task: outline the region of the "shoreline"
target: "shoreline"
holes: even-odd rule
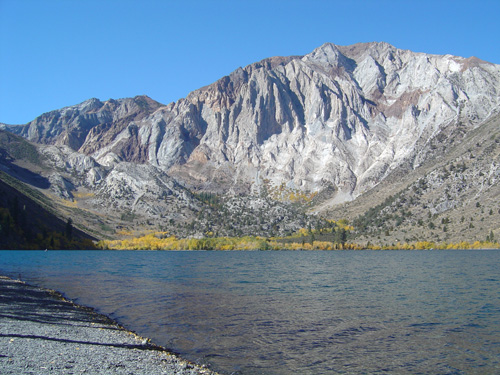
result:
[[[107,316],[96,312],[93,308],[77,304],[67,299],[59,292],[32,285],[0,275],[0,366],[3,374],[74,374],[78,373],[95,374],[128,374],[141,375],[168,374],[191,375],[219,375],[206,367],[194,364],[181,358],[176,354],[125,328]]]

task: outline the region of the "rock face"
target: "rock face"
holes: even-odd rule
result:
[[[72,149],[89,155],[109,142],[109,138],[113,138],[132,122],[144,118],[162,105],[146,96],[137,96],[137,97],[103,102],[94,98],[75,106],[68,107],[43,114],[25,126],[18,126],[11,128],[12,131],[36,143],[68,146]],[[138,158],[130,157],[136,161],[142,161]]]
[[[278,186],[285,182],[287,188],[314,192],[333,187],[336,202],[350,200],[375,186],[397,167],[407,163],[409,169],[418,166],[432,154],[431,141],[437,137],[458,137],[476,127],[500,107],[500,67],[474,58],[431,55],[400,50],[386,43],[373,43],[338,46],[327,43],[306,56],[278,57],[270,58],[237,70],[213,84],[190,93],[187,98],[164,106],[145,96],[103,102],[91,99],[79,105],[44,114],[25,126],[11,128],[17,133],[34,142],[66,147],[91,159],[82,170],[92,174],[86,177],[90,185],[106,180],[112,168],[120,168],[121,173],[134,173],[134,168],[118,167],[124,163],[149,165],[141,173],[156,169],[189,187],[214,191],[259,191],[263,180]]]

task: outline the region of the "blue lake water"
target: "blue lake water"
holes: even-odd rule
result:
[[[225,374],[370,374],[381,373],[406,374],[500,374],[500,250],[480,251],[336,251],[328,252],[280,251],[215,252],[161,251],[47,251],[0,251],[0,273],[63,292],[66,296],[112,317],[126,327],[198,363],[204,363]]]

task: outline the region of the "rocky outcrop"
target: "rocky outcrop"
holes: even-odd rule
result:
[[[23,126],[17,126],[10,129],[16,133],[36,143],[61,145],[69,146],[73,150],[89,154],[98,149],[105,143],[108,138],[112,138],[131,122],[143,118],[158,108],[160,104],[146,96],[138,96],[133,98],[115,100],[111,99],[105,102],[92,98],[80,104],[49,112],[38,117],[33,121]],[[103,141],[99,136],[105,134]]]

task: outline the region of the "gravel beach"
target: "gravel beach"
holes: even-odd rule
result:
[[[89,308],[77,305],[65,299],[57,292],[29,285],[23,282],[0,276],[0,374],[119,374],[136,375],[173,374],[188,375],[203,374],[217,375],[213,371],[181,359],[162,348],[151,343],[146,339],[126,330],[111,319]]]

